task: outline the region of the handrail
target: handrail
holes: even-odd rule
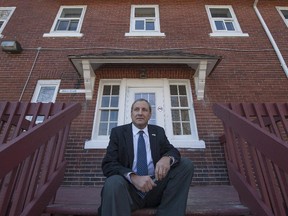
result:
[[[213,110],[217,117],[221,119],[224,127],[225,135],[225,139],[222,138],[224,145],[227,164],[230,180],[237,190],[239,194],[241,201],[249,207],[254,215],[269,216],[273,215],[278,216],[288,215],[288,143],[288,103],[264,103],[260,104],[246,103],[242,104],[214,104]]]
[[[67,141],[69,131],[72,120],[80,114],[81,108],[80,104],[51,103],[47,104],[40,103],[6,102],[0,102],[0,215],[13,216],[24,215],[40,215],[56,192],[63,179],[66,165],[64,158],[65,145]],[[41,123],[37,124],[39,117],[43,118]]]

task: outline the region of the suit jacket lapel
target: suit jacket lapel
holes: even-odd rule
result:
[[[149,125],[148,126],[149,138],[150,142],[150,146],[151,150],[152,158],[155,164],[155,161],[156,163],[158,159],[157,156],[158,155],[157,152],[158,147],[157,140],[157,134],[155,129],[154,131],[154,128]]]
[[[134,151],[133,138],[132,127],[132,123],[130,124],[128,124],[124,131],[125,142],[127,146],[127,148],[128,160],[131,167],[130,167],[131,169],[133,165],[134,155]]]

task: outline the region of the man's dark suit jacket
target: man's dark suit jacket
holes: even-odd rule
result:
[[[123,176],[128,173],[133,171],[132,169],[134,157],[133,137],[132,128],[132,123],[116,127],[111,130],[110,140],[108,145],[106,154],[102,162],[102,169],[105,176],[108,177],[114,175],[121,175]],[[152,158],[155,166],[158,161],[164,156],[173,156],[178,163],[181,157],[179,151],[172,145],[171,145],[166,136],[165,132],[163,128],[155,125],[148,125],[148,131],[149,135]]]

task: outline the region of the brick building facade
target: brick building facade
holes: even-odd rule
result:
[[[18,41],[23,50],[19,53],[0,52],[0,99],[9,101],[78,102],[82,104],[82,113],[73,123],[68,142],[66,153],[68,164],[63,185],[101,185],[104,180],[101,169],[101,161],[108,142],[109,129],[117,124],[130,123],[129,110],[134,97],[147,97],[151,99],[155,115],[154,122],[164,127],[171,142],[180,149],[182,156],[192,158],[196,168],[193,184],[229,184],[226,168],[224,152],[219,140],[223,132],[221,123],[212,113],[212,104],[219,102],[287,102],[288,98],[287,66],[288,60],[288,2],[284,0],[237,1],[221,0],[202,1],[174,0],[145,1],[141,0],[130,1],[120,0],[75,1],[71,0],[54,1],[42,0],[37,1],[25,0],[0,0],[0,42]],[[277,47],[271,45],[271,38]],[[269,32],[265,32],[265,23]]]

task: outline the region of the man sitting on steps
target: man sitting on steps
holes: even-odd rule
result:
[[[111,130],[110,141],[105,155],[102,162],[102,169],[104,174],[107,178],[101,193],[101,205],[97,213],[102,216],[130,216],[132,211],[143,208],[152,207],[157,209],[156,216],[184,216],[186,210],[187,198],[194,170],[192,161],[186,158],[181,158],[179,151],[169,142],[163,128],[155,125],[147,124],[152,115],[151,106],[147,100],[143,99],[138,99],[132,104],[131,111],[131,115],[132,123],[116,127]]]

